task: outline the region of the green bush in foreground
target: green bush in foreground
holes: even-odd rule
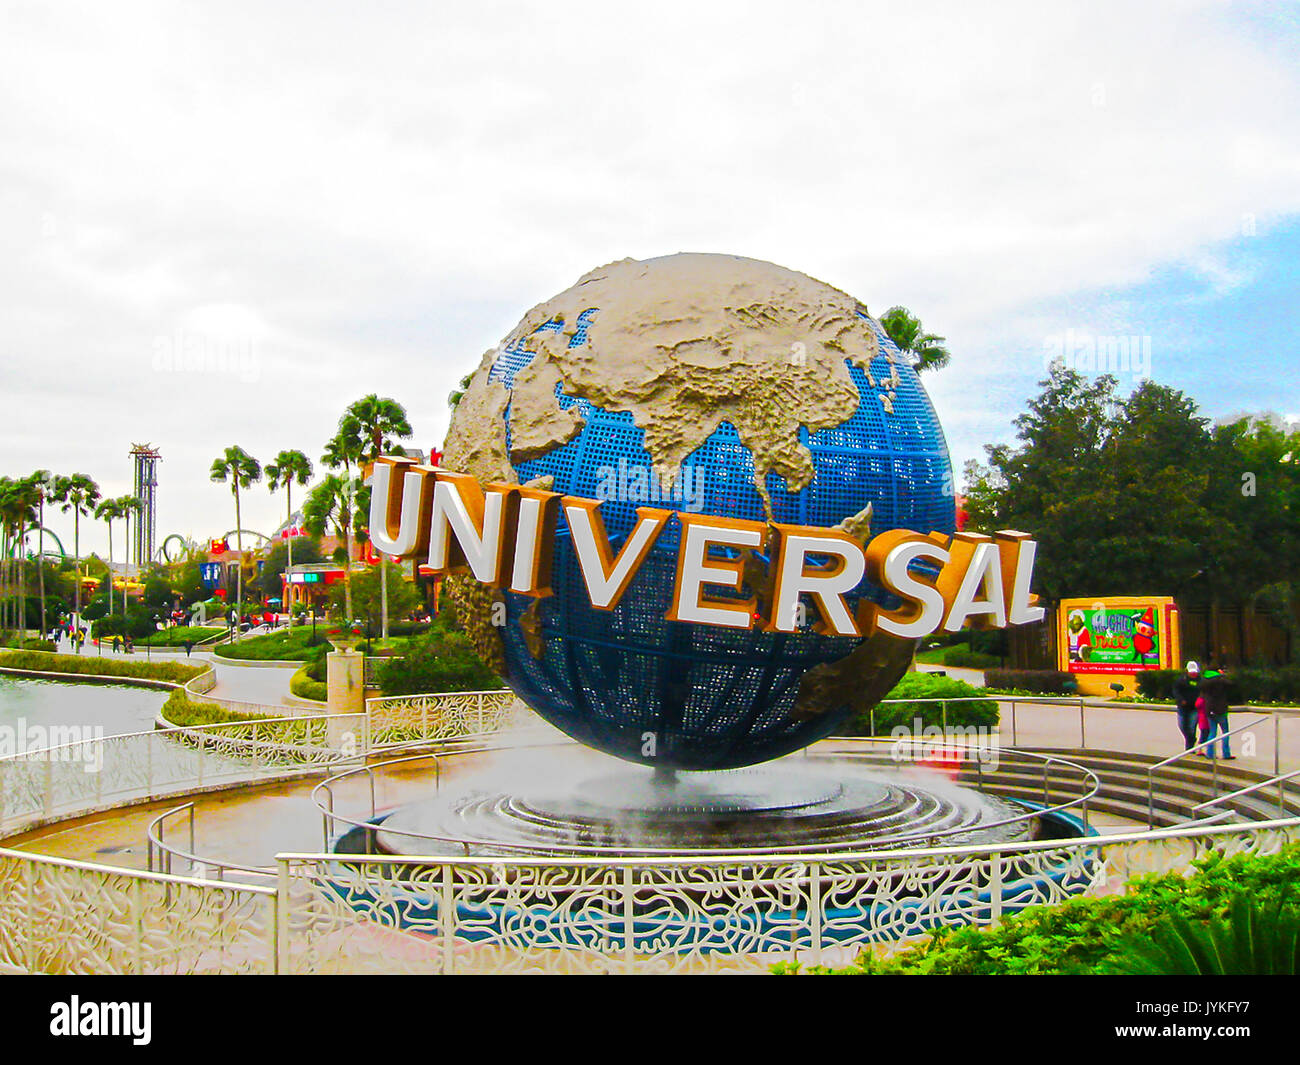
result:
[[[1233,899],[1228,917],[1195,926],[1179,914],[1172,915],[1148,937],[1122,943],[1115,959],[1101,966],[1102,973],[1121,975],[1294,975],[1300,972],[1300,914],[1284,912],[1284,902],[1268,910],[1241,893]]]
[[[206,665],[175,662],[124,661],[119,658],[104,657],[93,655],[71,655],[32,651],[0,652],[0,666],[22,670],[82,675],[109,676],[127,681],[134,679],[162,680],[174,683],[185,683],[206,670]]]
[[[982,691],[960,680],[931,673],[907,673],[887,696],[885,700],[903,700],[895,703],[882,702],[870,712],[860,714],[846,722],[840,732],[849,736],[888,735],[895,726],[913,727],[915,719],[919,717],[923,726],[938,725],[946,721],[948,726],[976,726],[991,727],[997,724],[999,716],[997,703],[993,699],[980,698]],[[948,700],[973,700],[947,703],[918,701],[931,699]]]
[[[1009,917],[993,928],[960,927],[939,929],[925,942],[883,959],[865,951],[854,964],[844,968],[778,966],[775,972],[853,975],[984,975],[1110,973],[1125,970],[1141,944],[1166,942],[1182,923],[1193,926],[1232,920],[1233,907],[1243,896],[1258,912],[1274,915],[1274,927],[1285,930],[1300,917],[1300,899],[1290,885],[1300,877],[1300,844],[1290,844],[1274,855],[1225,855],[1216,851],[1195,862],[1196,872],[1186,878],[1174,873],[1136,878],[1125,895],[1074,900],[1055,907],[1037,907]]]

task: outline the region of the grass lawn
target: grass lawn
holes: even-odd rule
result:
[[[148,645],[155,647],[182,647],[187,640],[196,644],[203,640],[225,632],[225,627],[178,626],[160,631],[150,637],[136,641],[136,647]]]
[[[917,662],[928,664],[944,664],[944,656],[950,651],[969,652],[969,643],[958,643],[950,645],[942,646],[921,652],[916,657]]]

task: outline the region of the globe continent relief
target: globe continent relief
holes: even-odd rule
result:
[[[770,263],[724,255],[682,254],[644,261],[625,260],[593,270],[569,289],[530,311],[499,347],[486,353],[453,414],[442,465],[480,480],[530,485],[598,501],[614,555],[632,532],[640,505],[754,521],[842,528],[861,541],[894,528],[951,533],[955,516],[949,459],[942,431],[916,373],[861,303],[828,285]],[[531,708],[556,727],[585,745],[631,761],[684,770],[727,770],[776,758],[830,735],[851,715],[864,713],[890,691],[908,667],[916,642],[878,633],[866,638],[817,635],[813,605],[800,632],[788,634],[669,621],[681,528],[670,520],[613,611],[592,607],[563,517],[553,543],[552,596],[537,599],[490,589],[459,576],[448,581],[463,623],[479,651]],[[709,595],[769,602],[772,580],[765,554],[743,551],[743,589],[734,593],[710,587]],[[865,580],[846,598],[851,608],[865,595],[887,607],[897,602]]]

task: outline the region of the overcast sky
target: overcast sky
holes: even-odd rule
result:
[[[603,262],[692,250],[767,258],[854,293],[876,314],[902,302],[948,340],[953,366],[927,378],[957,466],[1004,439],[1055,345],[1094,336],[1144,336],[1151,376],[1190,392],[1210,415],[1264,408],[1296,413],[1300,231],[1300,16],[1296,5],[723,3],[374,4],[115,3],[0,5],[0,473],[86,471],[112,496],[129,492],[133,441],[160,447],[159,531],[208,537],[234,525],[230,491],[207,480],[212,458],[237,443],[265,462],[288,446],[317,457],[344,406],[368,391],[392,396],[408,407],[419,448],[442,440],[448,390],[529,309]],[[249,491],[244,525],[270,531],[283,516],[283,494]],[[83,548],[104,550],[103,526],[83,534]]]

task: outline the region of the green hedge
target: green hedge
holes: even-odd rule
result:
[[[1286,666],[1277,668],[1245,667],[1226,671],[1230,683],[1228,695],[1232,703],[1300,705],[1300,666]],[[1180,670],[1157,670],[1138,674],[1137,685],[1140,695],[1151,700],[1172,701],[1172,684],[1185,673]]]
[[[23,670],[81,675],[109,676],[125,680],[136,679],[150,679],[184,684],[206,670],[206,665],[172,662],[124,661],[120,658],[104,657],[93,655],[71,655],[32,651],[0,652],[0,666]]]
[[[318,680],[311,676],[314,664],[308,664],[294,673],[290,681],[290,687],[291,693],[298,697],[323,702],[327,701],[328,695],[328,684]]]
[[[1008,691],[1026,692],[1042,694],[1071,694],[1066,684],[1072,680],[1072,675],[1067,672],[1052,670],[989,669],[985,671],[984,681],[987,688]]]
[[[21,641],[14,637],[4,641],[3,647],[16,649],[54,653],[57,651],[57,646],[53,641],[37,638],[28,638]]]
[[[1124,961],[1181,917],[1195,926],[1226,917],[1235,901],[1244,897],[1261,909],[1300,917],[1300,894],[1291,885],[1300,879],[1300,844],[1290,844],[1274,855],[1224,855],[1217,850],[1193,863],[1197,871],[1187,878],[1173,873],[1139,878],[1130,883],[1126,895],[1072,900],[1056,907],[1038,907],[1007,917],[995,928],[939,928],[927,941],[883,959],[865,951],[853,965],[840,969],[777,966],[776,971],[787,974],[801,972],[849,975],[910,974],[960,975],[1101,973],[1124,967]]]
[[[164,719],[174,725],[185,727],[196,727],[204,725],[238,723],[244,726],[220,730],[221,736],[279,744],[321,747],[327,743],[328,723],[323,716],[309,714],[306,718],[292,721],[276,715],[244,715],[231,712],[216,704],[189,699],[183,690],[178,689],[171,694],[161,710]]]
[[[952,648],[944,652],[941,660],[944,665],[956,668],[964,668],[984,670],[1000,666],[1002,659],[998,656],[974,651]]]
[[[883,702],[870,711],[850,719],[841,730],[842,734],[851,736],[888,735],[895,726],[912,726],[916,718],[920,716],[924,725],[940,725],[945,721],[950,726],[976,726],[991,727],[997,724],[999,717],[998,704],[992,699],[980,698],[982,691],[960,680],[930,673],[907,673],[887,696],[885,700],[904,700],[896,703]],[[924,699],[974,699],[974,701],[956,702],[944,703],[912,701]]]
[[[213,648],[217,657],[239,660],[270,661],[311,661],[327,653],[331,649],[325,634],[328,626],[322,622],[316,628],[315,637],[310,626],[296,626],[292,628],[281,628],[269,633],[247,638],[234,643],[219,643]]]

